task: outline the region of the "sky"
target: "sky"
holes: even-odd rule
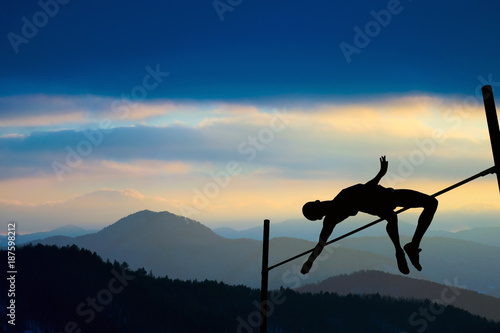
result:
[[[386,154],[390,170],[380,185],[396,188],[410,188],[429,194],[493,166],[481,92],[482,85],[500,86],[499,2],[493,1],[449,3],[423,0],[379,1],[226,0],[166,1],[107,1],[44,0],[0,3],[0,221],[18,221],[19,234],[47,230],[70,224],[96,230],[138,210],[168,211],[195,219],[211,227],[227,226],[238,229],[259,225],[264,218],[277,222],[301,217],[302,204],[311,200],[330,200],[344,187],[370,180],[379,171],[379,157]],[[431,228],[454,231],[477,227],[500,226],[500,193],[493,174],[439,197],[440,207]],[[415,224],[417,211],[399,217]]]

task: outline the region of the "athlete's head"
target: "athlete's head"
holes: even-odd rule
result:
[[[302,211],[304,216],[309,220],[314,221],[322,219],[326,214],[325,207],[321,204],[322,203],[318,200],[312,202],[308,202],[303,206]]]
[[[329,201],[322,201],[317,200],[312,202],[308,202],[303,206],[302,210],[303,214],[308,220],[315,221],[323,219],[326,215],[331,223],[339,223],[346,219],[347,217],[356,215],[357,211],[352,211],[348,210],[346,206],[341,204],[335,200]]]

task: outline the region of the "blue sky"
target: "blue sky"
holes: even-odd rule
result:
[[[8,38],[3,38],[0,48],[2,78],[0,82],[2,95],[32,93],[87,94],[118,96],[126,92],[141,79],[146,65],[161,64],[162,69],[171,73],[170,80],[150,94],[150,98],[213,99],[254,98],[301,95],[320,96],[338,96],[420,91],[450,94],[468,94],[475,87],[476,76],[499,72],[500,47],[495,35],[498,30],[497,14],[500,6],[495,0],[472,4],[468,1],[444,2],[402,0],[390,20],[359,54],[352,54],[352,61],[348,65],[339,45],[343,42],[354,45],[355,27],[365,31],[366,24],[375,19],[371,13],[386,10],[391,1],[242,1],[230,11],[224,12],[222,23],[211,1],[186,1],[180,2],[136,1],[107,2],[93,1],[79,2],[74,0],[60,6],[58,13],[48,21],[28,43],[18,45],[19,53],[15,53]],[[21,5],[10,2],[2,3],[2,29],[4,36],[11,32],[21,35],[22,17],[32,18],[41,8],[36,1],[27,1]]]
[[[388,155],[392,177],[382,185],[418,189],[429,193],[493,165],[479,89],[484,84],[500,87],[499,2],[489,1],[473,4],[464,0],[450,3],[431,1],[236,1],[107,1],[42,1],[0,3],[0,110],[0,205],[4,213],[1,220],[21,220],[30,232],[69,223],[101,227],[139,209],[167,210],[197,219],[209,225],[241,227],[258,224],[264,217],[278,220],[300,217],[301,204],[310,199],[331,199],[342,187],[369,180],[378,169],[378,156]],[[493,180],[484,179],[448,197],[441,203],[442,219],[437,228],[455,230],[472,227],[468,220],[456,222],[455,215],[483,217],[483,226],[496,225],[491,218],[500,211]],[[238,162],[238,170],[225,185],[219,185],[212,175],[225,173],[229,162]],[[219,187],[215,196],[200,200],[197,194],[213,183]],[[340,45],[349,45],[357,50],[347,56]]]

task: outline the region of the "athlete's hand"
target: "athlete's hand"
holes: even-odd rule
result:
[[[302,270],[301,268],[301,273],[305,275],[306,274],[309,272],[312,266],[312,262],[310,262],[309,260],[307,261],[303,264]]]
[[[380,157],[380,162],[381,166],[380,173],[383,175],[385,175],[387,171],[388,167],[388,160],[387,162],[386,157],[385,155]]]

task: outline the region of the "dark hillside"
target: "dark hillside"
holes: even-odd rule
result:
[[[151,277],[143,268],[133,271],[127,269],[127,263],[105,262],[94,253],[74,246],[61,248],[39,245],[17,248],[17,262],[19,269],[16,282],[16,331],[63,332],[67,331],[104,333],[171,332],[250,332],[258,319],[256,308],[260,295],[259,290],[211,281],[185,281]],[[409,317],[421,308],[429,309],[431,305],[425,301],[403,301],[381,296],[339,296],[335,294],[301,294],[289,289],[282,289],[275,301],[269,321],[269,332],[311,332],[332,331],[333,326],[337,332],[387,332],[414,331],[420,327],[417,322],[410,323]],[[494,323],[452,307],[447,307],[444,312],[428,323],[427,332],[499,332],[500,323]],[[7,279],[1,279],[0,290],[7,290]],[[1,302],[5,304],[6,293],[1,293]],[[1,251],[2,257],[5,261],[6,251]],[[5,330],[8,324],[1,324]]]

